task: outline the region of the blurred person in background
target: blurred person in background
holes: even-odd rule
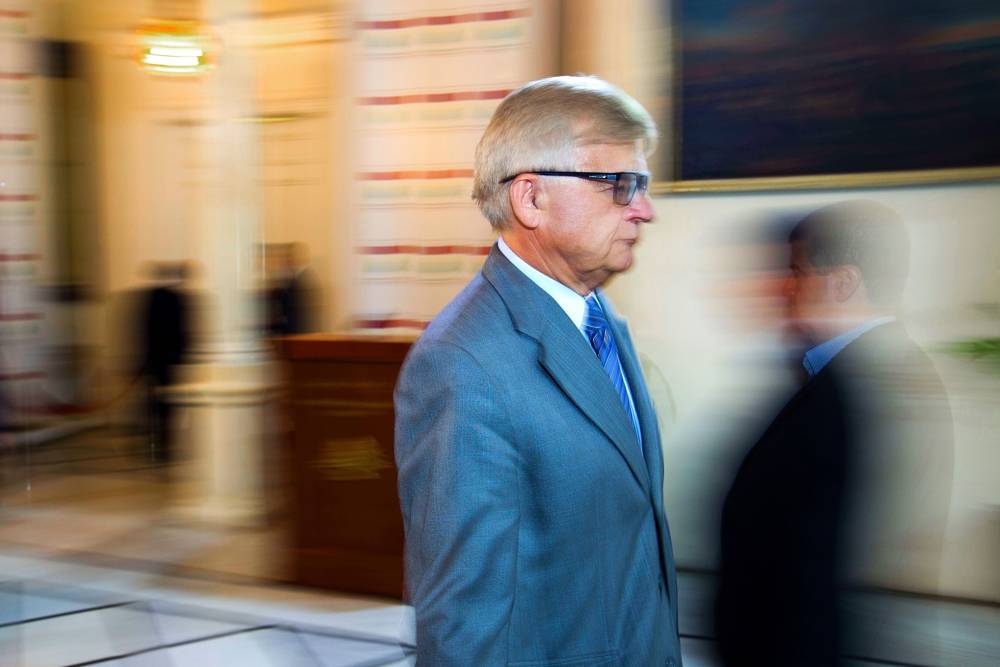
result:
[[[775,211],[767,210],[741,220],[727,220],[720,231],[712,233],[708,269],[713,278],[706,293],[718,315],[718,326],[738,340],[736,354],[725,360],[727,366],[738,365],[742,375],[746,376],[737,386],[741,395],[747,395],[747,382],[761,382],[751,393],[774,393],[780,402],[774,412],[784,404],[790,395],[783,395],[786,383],[797,389],[807,374],[801,362],[806,344],[798,333],[789,330],[786,286],[789,267],[789,250],[788,237],[792,228],[805,216],[803,211]],[[760,405],[753,405],[754,415],[760,411]]]
[[[657,139],[654,121],[636,101],[598,78],[557,77],[533,82],[510,94],[497,108],[476,150],[474,198],[500,236],[476,278],[433,321],[409,353],[396,388],[396,453],[405,536],[408,596],[415,609],[418,665],[680,665],[676,579],[671,544],[662,501],[663,463],[657,420],[628,331],[598,288],[616,273],[629,269],[642,224],[653,220],[646,159]]]
[[[950,494],[953,453],[951,418],[943,386],[930,360],[912,341],[896,317],[908,270],[909,250],[905,227],[894,211],[873,202],[853,201],[824,207],[803,218],[789,235],[791,274],[785,285],[791,326],[807,348],[802,363],[808,378],[745,456],[725,500],[722,516],[720,582],[716,603],[716,636],[726,665],[750,665],[818,667],[838,664],[845,646],[857,647],[857,633],[844,613],[843,594],[847,583],[935,592]]]
[[[189,347],[191,310],[189,300],[183,289],[189,270],[189,264],[182,262],[173,264],[157,264],[150,268],[155,282],[143,298],[139,320],[140,362],[139,376],[145,378],[147,395],[147,418],[154,459],[162,463],[169,463],[173,454],[171,405],[164,391],[175,382],[177,364],[181,363]]]
[[[316,295],[316,282],[308,267],[308,251],[303,243],[294,243],[289,245],[281,256],[281,262],[275,285],[272,290],[269,308],[270,312],[271,334],[276,336],[308,333],[315,330],[316,314],[313,312],[317,305]]]

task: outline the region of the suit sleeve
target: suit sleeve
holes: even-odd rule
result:
[[[406,538],[407,588],[415,610],[418,664],[441,666],[506,664],[508,632],[515,591],[519,510],[519,456],[514,445],[506,394],[469,353],[450,344],[419,345],[406,363],[396,389],[396,457],[399,470],[399,486]]]

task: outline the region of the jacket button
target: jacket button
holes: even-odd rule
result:
[[[674,659],[672,658],[667,658],[665,665],[667,667],[675,667],[676,663]]]

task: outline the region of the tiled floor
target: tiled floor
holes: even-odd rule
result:
[[[23,447],[0,458],[0,544],[34,547],[91,561],[113,559],[117,562],[130,561],[136,567],[238,579],[283,581],[289,578],[282,548],[284,528],[279,516],[262,529],[226,530],[190,523],[177,517],[174,493],[175,467],[153,464],[143,437],[97,429],[63,441],[34,447],[29,455]],[[275,514],[280,516],[280,507],[274,507]]]
[[[5,584],[0,591],[0,664],[36,667],[91,664],[114,665],[254,665],[330,666],[407,664],[413,648],[403,635],[408,623],[406,608],[377,601],[290,593],[286,597],[275,591],[245,589],[230,597],[232,585],[202,583],[198,585],[140,574],[20,557],[0,556],[0,568],[7,573],[31,573],[35,577]],[[79,581],[97,582],[96,586],[80,586]]]
[[[230,530],[179,521],[172,508],[172,469],[152,463],[142,437],[98,429],[63,441],[4,453],[0,469],[0,666],[37,667],[64,665],[382,665],[405,664],[412,653],[412,625],[408,609],[397,602],[289,587],[279,506],[274,508],[276,519],[263,528]]]
[[[100,430],[32,449],[30,466],[25,451],[9,452],[0,461],[0,667],[52,667],[69,665],[186,666],[363,666],[413,664],[412,610],[393,600],[336,594],[287,586],[280,507],[273,508],[276,521],[261,529],[226,530],[180,522],[171,510],[170,470],[150,463],[142,438]],[[870,636],[858,637],[854,667],[877,665],[937,665],[972,667],[1000,665],[1000,609],[901,596],[860,595],[851,601],[851,612],[870,629]],[[712,576],[682,572],[680,586],[682,647],[686,667],[718,667],[711,638]]]

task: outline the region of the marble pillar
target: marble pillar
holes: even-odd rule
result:
[[[200,144],[206,174],[196,206],[197,269],[206,299],[200,314],[201,332],[178,384],[170,392],[176,407],[180,464],[177,468],[177,510],[183,517],[233,525],[254,525],[265,519],[264,448],[268,442],[267,407],[273,398],[272,366],[261,337],[261,305],[257,297],[260,226],[259,132],[255,119],[255,68],[251,44],[241,32],[241,18],[254,8],[250,0],[207,0],[201,4],[204,28],[215,37],[215,66],[205,74],[205,113]]]

